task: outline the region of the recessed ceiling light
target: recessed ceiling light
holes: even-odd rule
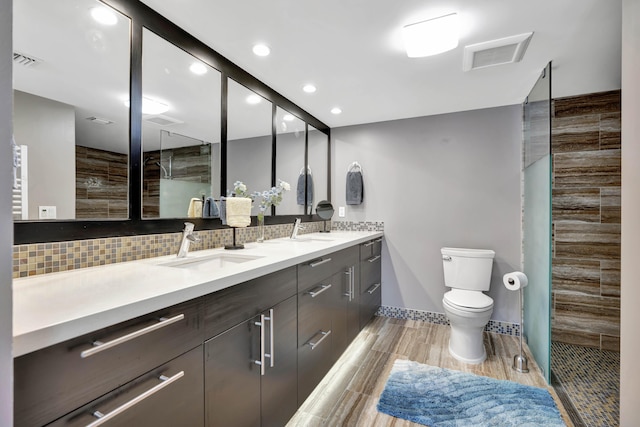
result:
[[[310,84],[306,84],[303,88],[303,90],[307,93],[312,93],[316,92],[317,88],[314,85]]]
[[[207,68],[203,63],[199,62],[193,62],[189,68],[191,72],[197,75],[203,75],[207,73]]]
[[[448,15],[408,25],[403,28],[403,34],[407,55],[412,58],[428,56],[438,54],[453,49],[458,46],[459,27],[458,26],[458,16],[455,12]]]
[[[283,116],[283,120],[288,121],[293,121],[295,117],[291,114],[286,114]]]
[[[331,109],[331,113],[335,115],[341,114],[342,112],[342,111],[339,107],[335,107]]]
[[[170,109],[169,105],[143,96],[142,105],[142,113],[148,115],[155,115],[164,113]],[[128,107],[130,107],[130,100],[126,99],[123,103]]]
[[[104,7],[95,7],[91,9],[90,13],[93,19],[99,23],[105,25],[115,25],[117,22],[117,16],[113,11],[108,8]]]
[[[270,49],[267,45],[261,44],[257,44],[253,46],[253,53],[258,56],[263,56],[261,57],[268,56],[270,53]]]
[[[251,94],[246,98],[246,102],[253,105],[260,103],[262,98],[259,95],[255,94]]]

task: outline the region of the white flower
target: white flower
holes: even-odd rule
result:
[[[289,183],[288,183],[284,181],[280,181],[280,187],[285,191],[290,191],[291,188]]]

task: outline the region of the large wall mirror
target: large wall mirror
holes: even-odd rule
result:
[[[212,198],[217,200],[233,189],[234,181],[243,181],[251,192],[268,190],[281,178],[292,186],[267,224],[290,222],[292,215],[310,214],[314,201],[329,198],[328,175],[329,127],[138,0],[21,0],[14,3],[14,133],[16,145],[23,146],[23,168],[17,171],[15,183],[26,184],[18,191],[13,240],[17,244],[180,231],[193,199]],[[300,175],[312,172],[314,193],[305,206],[300,204],[296,192]],[[191,218],[199,229],[223,228],[219,219]]]
[[[228,79],[227,113],[227,191],[232,193],[235,182],[240,181],[246,185],[249,193],[256,191],[262,192],[271,188],[272,164],[272,103],[234,80]],[[253,203],[252,215],[257,215],[258,203]],[[264,214],[269,215],[270,211]]]
[[[145,28],[143,32],[142,67],[142,164],[143,180],[142,197],[143,218],[182,218],[188,216],[191,199],[216,198],[220,197],[221,111],[221,73],[217,70],[153,33]]]
[[[128,219],[129,121],[129,110],[125,103],[129,97],[130,43],[130,19],[96,0],[61,0],[57,1],[21,0],[14,2],[14,67],[14,138],[17,145],[23,147],[21,174],[25,184],[17,191],[14,206],[14,220],[63,219]]]
[[[285,194],[281,203],[276,209],[277,215],[299,215],[304,214],[305,198],[300,186],[304,186],[305,143],[306,135],[306,126],[305,122],[282,108],[278,107],[276,113],[276,178],[285,181],[291,185],[291,194]]]

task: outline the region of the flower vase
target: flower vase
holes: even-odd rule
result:
[[[260,213],[257,216],[257,237],[256,242],[260,243],[264,242],[265,238],[264,237],[264,227],[265,229],[264,222],[264,214]]]

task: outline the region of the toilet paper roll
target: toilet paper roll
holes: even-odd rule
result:
[[[503,282],[506,288],[510,290],[518,290],[523,287],[527,286],[528,282],[527,276],[523,273],[518,271],[513,271],[515,272],[508,273],[503,276]]]

